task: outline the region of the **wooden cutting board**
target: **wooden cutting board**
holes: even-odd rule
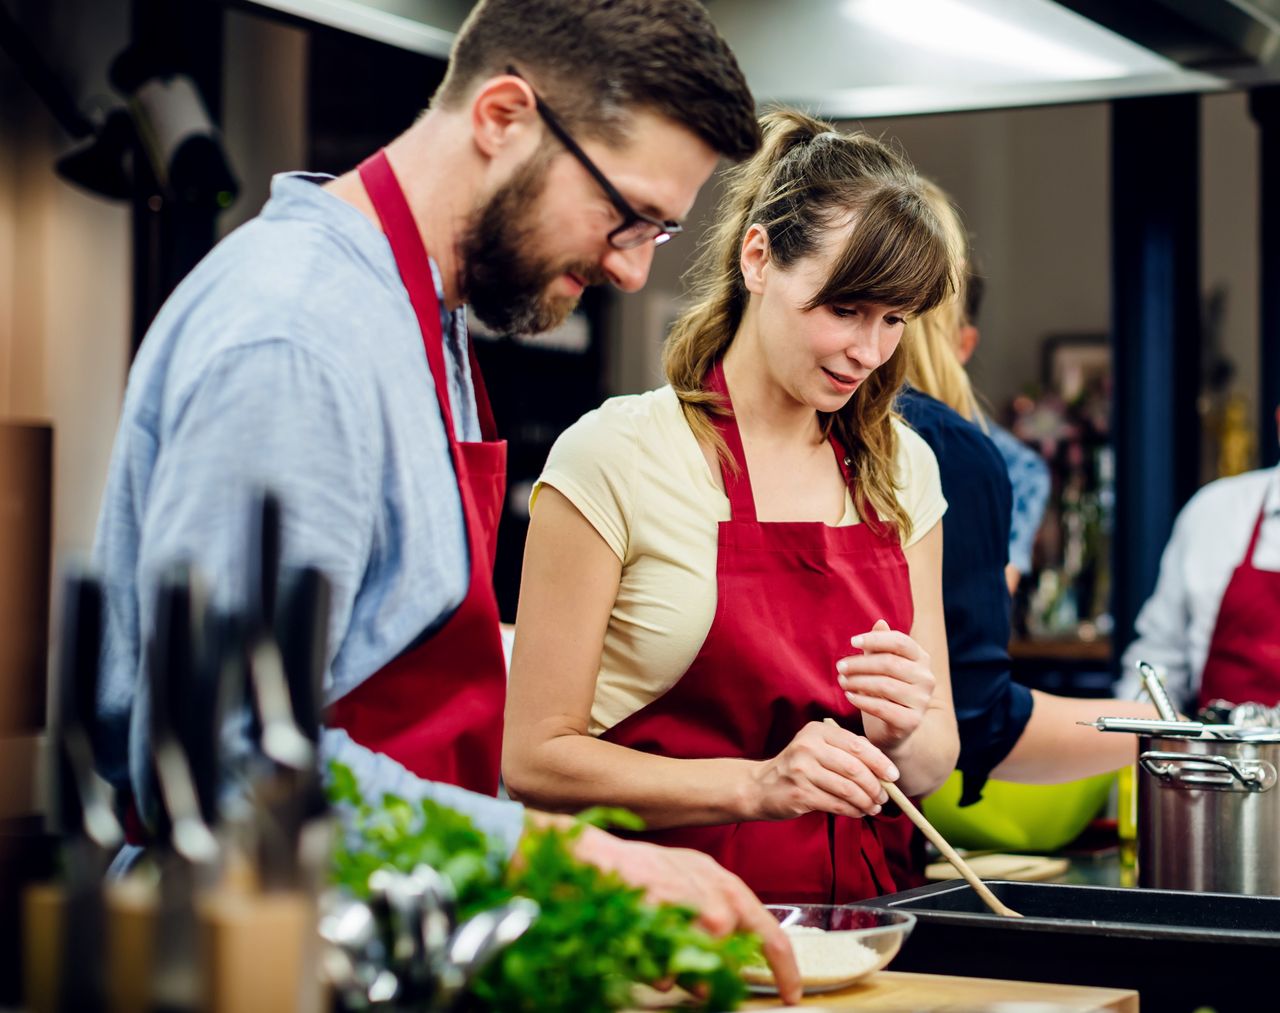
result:
[[[984,854],[965,858],[980,879],[1019,881],[1043,881],[1065,874],[1070,866],[1069,860],[1035,855]],[[949,862],[941,861],[930,864],[924,872],[928,880],[941,880],[960,879],[960,875]]]
[[[886,971],[880,971],[858,984],[843,990],[804,998],[800,1005],[811,1009],[897,1011],[950,1011],[976,1013],[1009,1009],[1008,1004],[1033,1005],[1037,1013],[1092,1011],[1115,1011],[1119,1013],[1139,1013],[1139,993],[1129,990]],[[784,1010],[794,1008],[781,1006],[775,1000],[755,999],[743,1005],[746,1010]]]

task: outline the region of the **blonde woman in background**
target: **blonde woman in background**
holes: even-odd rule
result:
[[[676,324],[666,349],[667,388],[611,400],[570,428],[555,445],[536,491],[526,552],[508,701],[504,775],[512,795],[561,811],[597,804],[626,806],[646,819],[649,839],[709,852],[768,901],[845,902],[895,890],[884,848],[889,836],[882,777],[917,795],[935,789],[953,769],[958,745],[950,695],[941,595],[943,501],[933,455],[891,410],[905,370],[900,340],[907,319],[940,303],[954,287],[954,264],[918,178],[898,154],[864,134],[844,134],[797,112],[766,115],[762,152],[729,172],[719,219],[696,265],[699,301]]]
[[[1076,724],[1103,715],[1155,717],[1152,705],[1130,701],[1064,698],[1032,690],[1013,681],[1009,656],[1010,600],[1006,583],[1012,494],[1004,460],[989,436],[971,385],[955,348],[965,323],[963,291],[908,323],[904,340],[909,385],[897,402],[902,415],[935,452],[948,508],[944,521],[943,595],[953,694],[961,745],[958,767],[964,778],[961,805],[977,801],[988,778],[1028,783],[1059,783],[1117,769],[1135,761],[1134,743],[1128,736],[1104,735]],[[966,236],[955,209],[941,189],[929,183],[928,196],[960,261],[967,261]]]

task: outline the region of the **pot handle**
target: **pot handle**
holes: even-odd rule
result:
[[[1140,754],[1139,761],[1148,772],[1166,783],[1173,782],[1194,787],[1232,788],[1237,781],[1246,791],[1259,792],[1268,790],[1277,783],[1277,771],[1274,765],[1264,760],[1236,760],[1225,756],[1171,752],[1148,751]]]

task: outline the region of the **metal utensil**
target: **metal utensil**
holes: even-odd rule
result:
[[[161,578],[156,603],[154,632],[147,658],[150,692],[150,725],[153,768],[160,802],[160,817],[157,833],[157,860],[161,871],[150,979],[151,1005],[168,1010],[195,1010],[202,1002],[194,896],[201,881],[210,878],[220,855],[220,847],[202,812],[200,794],[182,738],[184,729],[189,729],[184,716],[184,693],[197,680],[201,613],[194,599],[192,574],[187,566],[176,566]]]
[[[540,909],[533,900],[517,897],[494,909],[479,913],[457,928],[449,943],[447,958],[438,977],[438,989],[432,1008],[439,1010],[449,1010],[476,975],[501,951],[521,937],[534,924]]]
[[[190,729],[185,697],[197,678],[198,609],[194,601],[193,580],[189,567],[179,565],[170,570],[160,581],[155,614],[155,633],[148,659],[151,718],[151,746],[162,815],[161,835],[176,854],[192,864],[211,864],[217,860],[220,848],[203,814],[199,792],[184,743],[184,733]]]
[[[52,779],[55,798],[50,810],[52,829],[62,836],[64,913],[60,968],[59,1009],[88,1013],[105,1008],[102,942],[105,931],[105,914],[101,886],[106,867],[123,840],[123,834],[94,768],[90,727],[95,713],[102,630],[103,595],[100,583],[85,575],[71,575],[64,581],[55,694],[55,775]]]
[[[1170,735],[1182,737],[1199,737],[1212,727],[1200,722],[1156,719],[1117,717],[1100,717],[1092,721],[1078,721],[1079,725],[1093,727],[1101,731],[1154,735]]]
[[[343,1008],[352,1010],[387,1004],[397,999],[401,991],[399,980],[388,967],[386,949],[376,917],[370,905],[349,897],[336,890],[329,890],[321,895],[318,933],[322,942],[319,965],[322,978],[342,1002]]]
[[[419,933],[421,949],[434,975],[438,970],[448,958],[450,941],[456,927],[455,894],[451,882],[429,865],[421,864],[409,875],[420,907]]]
[[[1005,917],[1023,917],[998,899],[972,869],[894,782],[880,781],[890,798],[908,817],[911,821],[953,866],[990,909],[995,913]],[[838,722],[828,716],[824,722],[839,727]]]
[[[368,878],[372,908],[389,929],[387,965],[398,977],[402,999],[417,1001],[437,994],[443,981],[454,976],[450,967],[451,947],[455,930],[454,911],[455,898],[452,884],[431,866],[421,864],[408,874],[390,868],[377,870]]]
[[[1180,721],[1180,715],[1172,703],[1168,695],[1161,676],[1153,666],[1145,661],[1138,660],[1136,664],[1144,686],[1162,720],[1172,722]]]
[[[302,570],[288,587],[282,589],[275,612],[275,629],[284,667],[296,725],[300,732],[315,744],[320,735],[323,679],[327,664],[330,602],[332,594],[330,581],[317,569],[308,566]]]
[[[318,735],[319,718],[307,712],[316,706],[317,697],[299,687],[305,700],[295,702],[275,628],[282,542],[282,510],[278,498],[265,492],[252,503],[247,550],[250,574],[245,621],[246,659],[250,699],[256,719],[257,743],[264,760],[250,774],[249,795],[253,810],[252,824],[260,883],[266,890],[297,889],[304,879],[300,852],[308,822],[322,809],[316,764],[316,742],[298,724],[301,712],[304,724]],[[297,649],[304,665],[313,663],[305,646]],[[309,671],[295,680],[301,684],[314,677]],[[304,646],[310,635],[304,631],[300,633]]]

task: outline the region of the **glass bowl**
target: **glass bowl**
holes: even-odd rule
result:
[[[896,955],[915,925],[915,916],[907,911],[885,910],[857,905],[792,904],[794,905],[765,905],[789,933],[797,958],[806,995],[827,992],[844,988],[887,966]],[[750,990],[758,994],[776,994],[772,973],[766,966],[744,968],[743,976]]]

